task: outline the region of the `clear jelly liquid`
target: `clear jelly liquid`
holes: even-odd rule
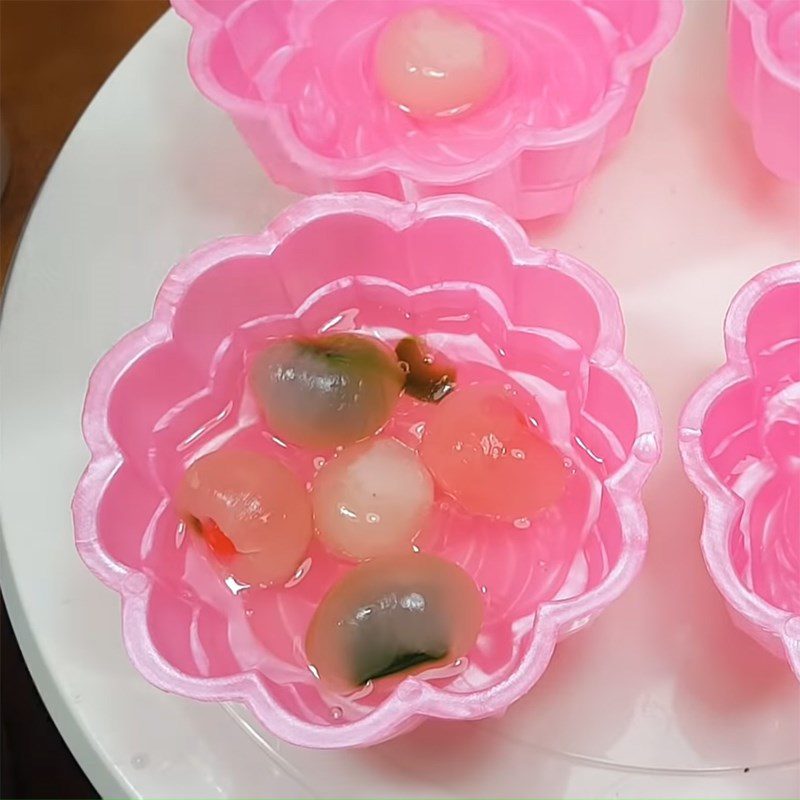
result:
[[[619,524],[611,504],[604,503],[602,483],[610,453],[618,459],[621,447],[606,430],[603,452],[596,452],[574,429],[581,394],[580,377],[586,369],[572,342],[541,331],[510,332],[494,295],[481,287],[438,288],[412,299],[407,291],[380,279],[347,279],[318,290],[295,315],[257,321],[231,335],[218,353],[211,390],[173,409],[154,434],[153,466],[167,497],[172,496],[186,466],[202,454],[221,448],[253,449],[278,458],[309,482],[333,452],[312,452],[279,441],[267,430],[247,381],[248,366],[271,338],[353,330],[393,345],[405,335],[423,336],[427,344],[457,365],[459,386],[488,382],[506,387],[533,425],[561,452],[570,477],[560,502],[532,517],[507,522],[469,515],[437,488],[434,509],[414,546],[459,564],[475,581],[485,599],[484,623],[477,643],[465,659],[422,675],[457,692],[468,692],[492,685],[513,670],[532,635],[537,609],[545,601],[574,596],[599,583],[613,565],[619,546]],[[156,524],[153,535],[165,539],[152,570],[159,582],[178,584],[191,619],[189,645],[198,673],[209,676],[256,669],[306,717],[333,724],[355,719],[369,712],[393,688],[391,679],[368,685],[349,697],[333,695],[320,685],[304,655],[304,638],[311,617],[326,591],[354,565],[331,555],[315,540],[295,577],[285,587],[242,587],[226,575],[201,542],[187,535],[170,505]],[[383,433],[417,448],[433,406],[402,396]],[[164,567],[163,547],[174,547],[173,570]]]

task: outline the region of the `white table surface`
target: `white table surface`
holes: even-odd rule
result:
[[[118,599],[86,571],[73,548],[69,502],[87,458],[78,423],[87,377],[97,358],[128,330],[145,320],[165,270],[192,248],[218,235],[256,231],[293,197],[268,182],[222,112],[198,96],[184,69],[188,28],[170,12],[141,40],[100,91],[73,132],[41,192],[17,253],[0,326],[0,514],[3,593],[23,652],[48,709],[89,778],[105,797],[425,796],[796,797],[800,794],[800,692],[788,669],[733,628],[703,566],[697,549],[702,503],[681,472],[675,437],[679,409],[697,383],[722,360],[722,318],[735,290],[759,269],[800,256],[800,199],[797,188],[777,182],[754,160],[746,127],[733,115],[724,90],[724,4],[716,0],[689,0],[682,31],[656,65],[632,135],[601,169],[568,219],[528,225],[535,241],[571,252],[604,272],[620,293],[628,325],[628,356],[641,368],[659,396],[665,423],[665,454],[646,490],[652,541],[645,570],[632,589],[594,625],[561,645],[543,680],[502,719],[473,723],[429,723],[410,735],[363,752],[317,752],[291,747],[250,726],[246,712],[169,696],[149,686],[131,667],[122,648]]]

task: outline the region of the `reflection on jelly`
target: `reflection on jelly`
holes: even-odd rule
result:
[[[431,508],[433,500],[433,481],[414,451],[394,439],[380,438],[353,445],[326,463],[314,481],[312,499],[315,523],[320,537],[328,549],[338,554],[358,559],[365,559],[394,552],[409,552],[413,540],[419,532]]]
[[[255,361],[250,376],[252,386],[273,434],[284,441],[311,448],[329,448],[358,441],[378,431],[388,421],[406,378],[392,351],[374,339],[350,333],[341,333],[309,338],[283,340],[270,345]]]
[[[385,97],[415,118],[453,117],[473,111],[486,103],[500,88],[508,68],[508,55],[502,43],[492,33],[482,30],[466,16],[452,9],[419,7],[396,16],[383,29],[376,44],[375,65],[377,82]]]
[[[289,580],[295,573],[304,557],[313,533],[311,506],[305,487],[293,473],[277,461],[257,453],[238,451],[219,451],[200,458],[187,470],[176,497],[176,505],[189,530],[201,537],[227,573],[239,583],[250,585],[268,585]]]
[[[387,676],[416,674],[434,666],[448,664],[465,655],[476,641],[483,617],[482,597],[472,579],[456,565],[430,555],[411,554],[377,559],[358,566],[333,587],[323,599],[312,620],[306,637],[306,656],[320,679],[333,689],[345,692]]]
[[[420,454],[437,483],[469,512],[512,521],[529,518],[558,501],[564,490],[568,474],[562,455],[538,434],[504,389],[494,386],[479,385],[459,389],[437,407],[427,423]]]

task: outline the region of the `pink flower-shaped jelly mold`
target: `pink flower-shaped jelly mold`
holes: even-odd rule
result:
[[[706,506],[701,543],[705,561],[714,581],[729,604],[735,622],[775,654],[787,659],[800,680],[800,261],[768,269],[746,284],[732,302],[725,322],[726,363],[697,390],[683,412],[680,428],[681,450],[687,474],[704,496]]]
[[[456,5],[505,42],[511,65],[505,85],[487,106],[464,119],[418,123],[382,98],[372,74],[373,47],[379,30],[391,17],[419,0],[322,0],[307,2],[274,0],[173,0],[174,8],[193,25],[188,66],[197,86],[208,98],[227,111],[267,172],[277,181],[306,194],[330,191],[373,191],[405,201],[460,191],[496,202],[518,218],[536,218],[568,210],[580,185],[588,178],[602,156],[630,129],[654,57],[675,35],[683,9],[680,0],[540,0],[527,3],[487,0],[463,4],[448,0],[424,5]]]
[[[435,198],[411,205],[372,195],[332,195],[306,199],[283,214],[260,236],[218,240],[172,269],[158,296],[152,320],[123,339],[101,360],[90,381],[82,426],[93,457],[74,497],[76,547],[91,570],[122,596],[125,644],[135,665],[150,681],[167,690],[200,699],[243,701],[270,731],[292,742],[319,748],[373,744],[407,730],[426,717],[477,718],[500,713],[534,684],[548,664],[557,640],[587,623],[625,589],[641,566],[648,536],[640,489],[660,453],[660,422],[651,391],[622,356],[624,329],[617,298],[607,283],[583,263],[558,252],[531,247],[523,231],[497,208],[471,198]],[[480,639],[464,661],[443,674],[410,677],[360,698],[330,698],[310,674],[301,651],[307,622],[327,587],[349,566],[327,556],[313,543],[301,582],[289,588],[229,591],[200,548],[181,538],[181,525],[169,498],[186,464],[202,453],[225,445],[265,449],[310,476],[319,458],[278,447],[265,430],[244,379],[246,362],[268,337],[332,328],[376,332],[390,340],[407,332],[429,336],[452,356],[469,352],[488,370],[502,358],[504,379],[519,386],[544,429],[575,462],[575,478],[564,502],[522,530],[464,517],[442,504],[421,547],[459,563],[485,592],[486,614]],[[391,433],[409,436],[407,401],[399,405]]]
[[[729,0],[729,88],[736,108],[751,125],[754,144],[757,155],[766,167],[783,179],[800,182],[800,4],[795,0]]]

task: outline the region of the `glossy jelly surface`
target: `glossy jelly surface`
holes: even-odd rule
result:
[[[557,640],[586,624],[626,588],[641,564],[648,536],[640,488],[660,453],[660,428],[652,394],[623,357],[623,326],[618,303],[610,286],[587,266],[563,253],[531,247],[523,231],[496,207],[464,197],[404,204],[364,194],[309,198],[283,213],[262,235],[217,241],[191,255],[168,275],[151,320],[119,343],[97,366],[87,398],[83,427],[93,458],[73,500],[76,545],[90,569],[122,595],[124,638],[135,665],[149,680],[167,690],[202,699],[244,701],[267,728],[289,741],[319,748],[372,744],[403,732],[429,715],[466,720],[500,712],[530,687],[546,668]],[[258,589],[220,578],[217,557],[209,548],[194,546],[173,500],[189,467],[211,452],[252,451],[285,464],[306,488],[345,451],[333,446],[301,447],[271,434],[248,376],[259,355],[274,342],[344,333],[367,337],[391,351],[405,336],[416,336],[458,369],[457,388],[439,404],[401,395],[381,435],[418,451],[430,420],[446,403],[474,386],[499,385],[547,442],[572,463],[557,502],[523,523],[469,514],[440,488],[412,546],[463,569],[481,595],[484,615],[478,640],[463,656],[399,680],[370,680],[354,692],[333,691],[310,671],[304,638],[326,593],[360,565],[332,553],[316,536],[294,575],[286,583]]]

